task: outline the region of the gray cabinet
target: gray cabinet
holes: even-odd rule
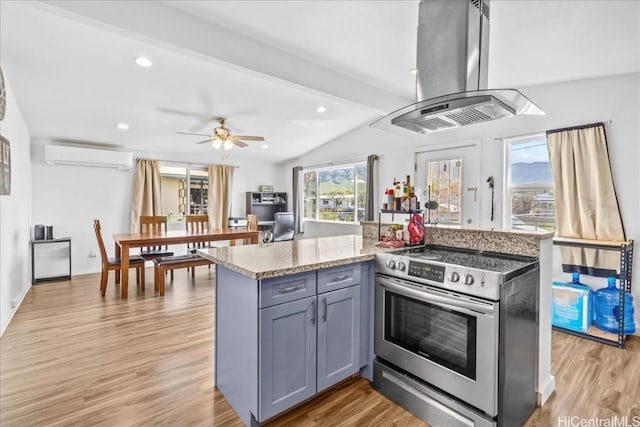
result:
[[[319,392],[354,374],[359,371],[360,329],[360,285],[325,293],[318,296],[318,316],[317,339],[318,344],[317,365],[317,391]]]
[[[316,394],[316,297],[313,296],[260,310],[259,323],[259,371],[260,375],[259,388],[259,420],[265,420]]]
[[[368,324],[370,315],[369,302],[372,262],[365,262],[277,277],[257,281],[220,265],[216,269],[216,360],[215,379],[216,385],[246,425],[264,422],[280,414],[355,373],[370,363],[371,336]]]
[[[260,287],[261,308],[259,318],[259,422],[263,421],[305,400],[319,392],[358,372],[360,367],[360,285],[352,279],[356,276],[359,280],[360,264],[349,265],[310,272],[264,280]],[[341,288],[316,295],[316,284],[319,292],[328,288],[319,286],[323,282],[332,283]],[[313,296],[308,296],[311,290]]]

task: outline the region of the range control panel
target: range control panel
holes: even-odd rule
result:
[[[382,253],[376,255],[376,272],[398,278],[438,287],[445,289],[495,301],[499,300],[499,291],[502,280],[502,275],[496,272],[468,267],[439,261],[429,261],[417,259],[413,257],[400,255],[392,253]]]
[[[421,262],[409,261],[408,275],[428,280],[436,281],[444,284],[445,274],[445,267]]]

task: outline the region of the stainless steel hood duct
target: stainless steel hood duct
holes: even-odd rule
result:
[[[539,108],[518,91],[514,89],[501,89],[487,90],[487,76],[490,0],[420,0],[419,11],[416,93],[418,102],[398,110],[374,122],[371,126],[390,130],[388,125],[397,126],[415,132],[426,133],[478,123],[521,114],[544,114]]]

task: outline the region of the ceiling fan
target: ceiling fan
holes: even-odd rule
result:
[[[202,141],[197,142],[197,144],[203,144],[211,141],[214,148],[217,149],[224,148],[224,150],[230,150],[235,145],[241,147],[249,146],[243,141],[264,141],[264,137],[260,136],[232,135],[230,130],[225,127],[225,118],[220,117],[216,119],[220,122],[220,126],[215,128],[213,134],[210,135],[184,132],[176,132],[177,134],[192,135],[204,136],[209,137]]]

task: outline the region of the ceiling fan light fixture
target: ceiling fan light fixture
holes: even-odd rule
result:
[[[316,111],[319,113],[323,113],[327,111],[327,108],[326,107],[321,105],[316,108]]]
[[[260,147],[263,149],[267,149],[268,147],[268,145],[266,144],[264,144]]]
[[[219,139],[214,139],[212,142],[213,147],[216,149],[220,149],[222,145],[222,141]]]
[[[223,146],[224,146],[224,150],[230,150],[233,146],[233,144],[231,140],[225,140]]]

